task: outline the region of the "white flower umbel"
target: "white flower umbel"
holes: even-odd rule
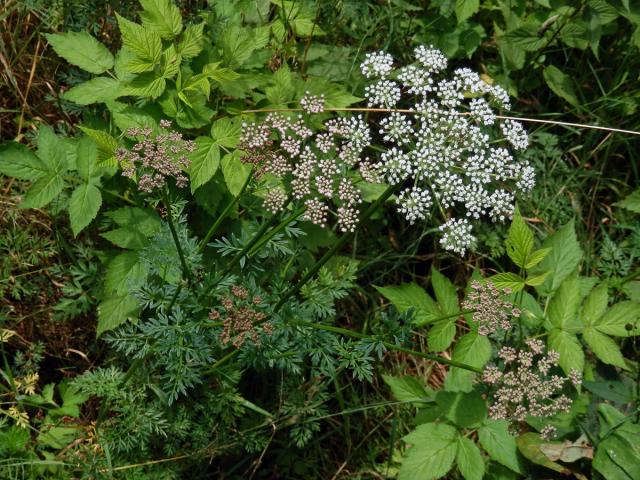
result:
[[[378,77],[383,78],[387,76],[392,70],[393,59],[392,56],[384,52],[375,52],[366,54],[365,59],[361,65],[361,70],[364,76],[368,78],[374,78]]]
[[[379,134],[386,148],[375,167],[379,176],[388,183],[403,186],[397,202],[399,212],[411,223],[421,220],[429,220],[434,212],[445,217],[446,223],[440,227],[443,247],[461,255],[467,251],[474,241],[471,221],[506,221],[513,216],[516,195],[529,193],[534,184],[534,171],[527,162],[516,158],[517,153],[527,148],[528,136],[518,121],[500,119],[503,110],[510,108],[509,96],[502,87],[485,82],[479,74],[468,68],[458,68],[450,75],[446,76],[447,58],[434,47],[419,46],[415,50],[414,63],[393,69],[393,59],[376,54],[367,58],[362,66],[363,71],[371,72],[374,65],[386,65],[376,70],[375,81],[364,89],[370,107],[389,108],[391,112],[374,117],[379,126]],[[412,117],[405,114],[406,110],[413,112]]]

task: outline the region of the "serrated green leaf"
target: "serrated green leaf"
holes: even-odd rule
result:
[[[561,97],[574,106],[579,106],[579,101],[575,93],[573,82],[570,76],[564,73],[559,69],[553,65],[549,65],[543,69],[543,76],[547,84],[555,94]]]
[[[144,26],[154,30],[164,39],[172,39],[179,35],[182,30],[182,18],[179,9],[169,0],[140,0],[140,3],[144,10],[140,12],[140,17]]]
[[[619,347],[615,341],[606,335],[599,332],[596,328],[588,327],[582,333],[584,339],[591,348],[594,354],[603,362],[607,364],[616,366],[624,369],[628,369]]]
[[[549,348],[558,352],[560,357],[558,362],[566,374],[569,374],[573,368],[582,374],[584,367],[584,353],[581,345],[576,335],[560,329],[554,328],[549,332],[548,343]]]
[[[552,272],[547,278],[540,288],[547,295],[558,288],[563,281],[575,271],[582,257],[582,251],[576,237],[574,225],[574,221],[572,220],[552,235],[546,239],[543,245],[544,248],[551,248],[551,252],[545,257],[536,270],[541,272],[548,271]]]
[[[635,213],[640,213],[640,189],[637,189],[632,193],[622,200],[614,204],[617,206],[631,211]],[[640,32],[640,26],[639,29]]]
[[[181,39],[177,47],[177,52],[184,58],[188,59],[196,57],[202,50],[204,45],[204,37],[203,32],[205,24],[206,23],[202,22],[197,24],[193,24],[186,27],[184,31]]]
[[[128,251],[118,255],[108,264],[105,280],[105,293],[110,294],[114,293],[118,295],[122,295],[126,293],[131,289],[142,284],[146,277],[147,273],[145,268],[139,260],[139,253],[136,251]]]
[[[215,122],[212,126],[211,135],[215,141],[215,143],[223,147],[231,148],[235,148],[238,143],[242,133],[242,124],[238,121],[234,121],[225,117]]]
[[[226,154],[221,160],[222,171],[228,190],[234,196],[238,196],[247,178],[251,173],[251,167],[240,160],[240,152],[236,150],[232,153]]]
[[[67,32],[58,34],[45,34],[49,43],[53,48],[55,52],[70,63],[79,67],[88,72],[96,74],[101,74],[114,66],[114,57],[105,46],[86,32]]]
[[[97,147],[95,142],[89,137],[84,137],[79,140],[77,145],[76,168],[79,175],[85,182],[89,182],[92,178],[96,177],[97,171],[96,163],[97,153]]]
[[[531,252],[524,266],[527,270],[532,268],[539,264],[551,251],[549,248],[542,248]]]
[[[220,150],[218,145],[210,137],[199,137],[195,139],[196,147],[195,151],[191,153],[190,157],[191,161],[191,165],[189,171],[192,194],[201,186],[208,182],[215,174],[219,167],[220,161]]]
[[[153,72],[147,72],[139,75],[129,83],[128,89],[130,94],[143,97],[148,97],[155,99],[162,95],[166,87],[166,79],[162,76],[158,76]]]
[[[128,20],[116,13],[116,16],[123,42],[123,45],[136,55],[139,59],[152,65],[158,62],[162,53],[162,43],[159,34],[155,31],[144,27]]]
[[[502,289],[509,288],[515,293],[520,291],[524,288],[525,284],[525,280],[518,275],[514,273],[508,272],[493,275],[490,279],[491,281],[497,288]]]
[[[608,335],[624,337],[632,335],[638,335],[640,332],[640,303],[629,301],[623,301],[614,305],[605,312],[596,323],[594,326],[597,330]]]
[[[170,45],[163,53],[161,59],[161,65],[162,77],[166,79],[172,79],[179,73],[182,60],[181,56],[177,52],[174,46]]]
[[[458,298],[456,289],[449,279],[440,273],[439,271],[432,267],[431,272],[432,276],[431,280],[435,295],[437,301],[443,314],[454,314],[459,312]]]
[[[116,166],[117,162],[114,157],[118,144],[117,140],[107,133],[101,130],[95,130],[81,125],[77,127],[94,141],[97,147],[96,166]]]
[[[518,454],[518,450],[515,437],[509,433],[509,424],[505,421],[490,420],[478,430],[478,434],[479,442],[492,459],[507,467],[517,473],[523,474],[524,472],[521,461]]]
[[[150,236],[157,232],[161,226],[161,222],[157,213],[152,210],[135,207],[123,207],[105,214],[109,217],[121,227],[129,227],[137,229],[145,236]]]
[[[581,318],[584,325],[588,327],[596,324],[596,323],[605,312],[607,310],[608,300],[608,288],[605,282],[595,288],[586,299],[582,307]]]
[[[579,281],[577,277],[573,276],[565,280],[560,287],[554,294],[548,306],[548,316],[550,324],[555,327],[573,333],[578,332],[581,326],[577,318],[577,314],[581,301],[581,297],[579,287]]]
[[[104,238],[121,248],[138,250],[145,247],[149,244],[147,237],[134,227],[123,227],[99,234]]]
[[[427,336],[429,350],[435,352],[440,352],[449,348],[455,337],[456,331],[456,318],[451,318],[449,319],[441,320],[434,323],[430,329]]]
[[[468,438],[460,436],[458,439],[458,446],[456,456],[456,462],[459,470],[465,480],[482,480],[485,473],[485,464],[481,452],[474,442]]]
[[[492,347],[490,342],[486,336],[480,335],[476,332],[470,332],[461,337],[455,345],[452,355],[452,360],[481,369],[490,360]],[[445,381],[445,388],[449,391],[458,391],[467,392],[471,391],[473,387],[472,383],[474,374],[472,371],[466,370],[456,367],[452,367],[449,372]]]
[[[534,241],[533,233],[523,219],[517,207],[514,215],[513,220],[509,229],[508,237],[505,243],[508,256],[519,268],[524,268],[533,249]]]
[[[51,172],[51,176],[47,176],[41,177],[34,182],[29,190],[20,204],[20,208],[42,208],[48,204],[61,193],[65,185],[65,183],[61,175],[61,171],[56,172]]]
[[[548,42],[548,38],[544,35],[540,36],[538,34],[540,26],[538,23],[526,23],[512,30],[510,30],[505,33],[499,38],[506,42],[525,51],[534,52],[544,47]]]
[[[142,128],[149,127],[155,132],[158,128],[158,124],[152,116],[142,110],[132,107],[126,107],[119,111],[112,112],[113,120],[116,126],[122,131],[126,133],[129,128]]]
[[[390,388],[395,399],[401,402],[412,402],[422,404],[431,399],[432,395],[431,393],[427,391],[417,378],[411,376],[397,377],[387,375],[383,375],[383,380]]]
[[[0,173],[23,180],[35,180],[49,172],[47,165],[26,146],[15,142],[10,142],[0,146]]]
[[[433,314],[439,315],[438,307],[433,299],[426,293],[424,289],[415,283],[406,283],[395,286],[388,286],[382,287],[374,286],[378,292],[391,302],[398,311],[402,313],[412,308],[415,310],[415,323],[421,322],[428,323],[433,319]]]
[[[452,392],[441,390],[437,392],[435,400],[441,411],[449,421],[462,428],[474,428],[480,426],[485,420],[487,416],[487,409],[486,402],[480,393],[473,391],[468,393],[460,392]]]
[[[525,284],[529,286],[538,286],[542,284],[547,277],[551,272],[547,271],[537,275],[529,275],[525,280]]]
[[[138,305],[135,299],[128,294],[109,298],[100,303],[98,307],[98,314],[97,337],[105,332],[113,329],[124,323],[128,320],[137,316],[139,311]]]
[[[96,217],[102,203],[102,197],[99,189],[93,183],[87,182],[77,187],[72,193],[69,204],[69,212],[71,227],[75,237]]]
[[[86,105],[110,101],[129,93],[122,85],[119,80],[106,77],[97,77],[77,85],[64,93],[64,99],[81,105]]]
[[[457,443],[458,433],[454,427],[444,424],[427,423],[419,426],[415,430],[405,437],[404,441],[412,445],[403,459],[398,478],[400,480],[413,480],[419,478],[426,478],[435,479],[440,478],[447,474],[453,465],[457,451]]]
[[[458,24],[461,24],[476,13],[478,12],[480,5],[479,0],[456,0],[455,5],[455,12]]]

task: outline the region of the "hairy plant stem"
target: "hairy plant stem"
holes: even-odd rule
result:
[[[167,218],[169,226],[180,260],[183,272],[183,276],[190,284],[193,283],[193,277],[192,273],[188,268],[182,247],[180,243],[176,228],[173,220],[171,204],[166,190],[164,190],[162,195],[162,199],[165,206],[167,210]]]
[[[253,171],[251,171],[241,189],[239,193],[235,196],[231,202],[229,202],[223,211],[218,217],[212,225],[205,236],[198,245],[198,249],[201,253],[205,249],[209,241],[220,225],[224,220],[227,216],[231,210],[238,202],[241,196],[244,192],[249,184],[252,177]]]

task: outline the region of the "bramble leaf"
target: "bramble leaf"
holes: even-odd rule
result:
[[[450,425],[442,424],[428,423],[419,426],[402,440],[412,445],[404,457],[398,478],[402,480],[412,480],[418,478],[427,478],[436,479],[445,476],[453,465],[457,451],[457,442],[458,434],[456,429]]]
[[[140,0],[140,3],[144,10],[140,12],[140,17],[144,26],[154,30],[164,39],[172,39],[179,35],[182,30],[182,18],[179,9],[175,6],[171,0]]]
[[[56,53],[73,65],[75,65],[88,72],[96,74],[100,74],[112,68],[114,64],[114,58],[110,51],[100,42],[86,32],[65,32],[67,33],[49,34],[45,34],[47,40]]]
[[[465,480],[482,480],[485,473],[485,464],[481,452],[474,442],[469,438],[460,436],[458,439],[458,443],[456,457],[456,462],[461,474]]]
[[[220,165],[220,151],[219,147],[214,140],[208,137],[199,137],[195,139],[196,147],[195,151],[190,155],[191,159],[191,165],[189,171],[192,194],[201,186],[208,182],[214,176]]]

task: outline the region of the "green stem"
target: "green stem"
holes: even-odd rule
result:
[[[326,252],[297,284],[286,291],[274,308],[273,312],[276,313],[282,308],[290,297],[298,292],[320,269],[339,249],[343,247],[353,234],[349,233],[342,236],[331,249]],[[393,194],[396,187],[392,185],[373,203],[369,207],[362,215],[361,221],[363,221],[371,216],[377,209],[381,205]],[[239,350],[233,350],[215,363],[208,372],[209,374],[221,365],[232,359],[239,354]],[[249,248],[245,247],[232,261],[232,265],[238,257],[242,257],[253,245]],[[256,235],[253,239],[261,237]],[[229,266],[225,275],[230,270]],[[413,352],[407,349],[407,353]]]
[[[236,205],[240,198],[242,194],[246,189],[249,184],[252,177],[252,171],[248,176],[240,191],[226,207],[213,224],[210,228],[207,233],[198,246],[198,250],[202,252],[215,232],[234,206]]]
[[[168,196],[166,191],[163,191],[163,202],[167,210],[167,218],[170,229],[180,260],[183,271],[183,275],[191,284],[193,280],[191,271],[188,268],[182,247],[180,243],[176,228],[173,220],[172,213],[171,204]]]
[[[352,237],[354,233],[348,233],[339,238],[337,242],[323,255],[303,277],[298,283],[287,290],[281,298],[274,308],[274,313],[279,311],[284,305],[290,297],[297,293],[310,279],[314,277],[317,273]],[[373,214],[377,208],[385,202],[393,193],[395,186],[389,186],[385,191],[362,215],[361,221],[365,220]]]
[[[274,222],[278,215],[273,215],[268,221],[264,223],[260,229],[253,237],[248,244],[243,247],[241,251],[236,254],[231,260],[227,266],[223,273],[223,277],[230,273],[234,266],[261,240],[263,236]],[[287,202],[286,207],[289,202]]]
[[[483,371],[476,367],[445,358],[441,356],[422,352],[399,346],[388,342],[382,341],[372,336],[355,331],[339,327],[315,323],[302,320],[290,320],[289,324],[308,327],[314,329],[327,331],[344,335],[354,338],[363,339],[374,341],[378,341],[388,349],[428,359],[440,363],[478,373]]]
[[[291,222],[295,220],[306,211],[306,207],[301,207],[286,218],[277,226],[271,230],[268,234],[261,238],[247,253],[248,257],[253,255],[276,235],[281,231],[287,227]]]

